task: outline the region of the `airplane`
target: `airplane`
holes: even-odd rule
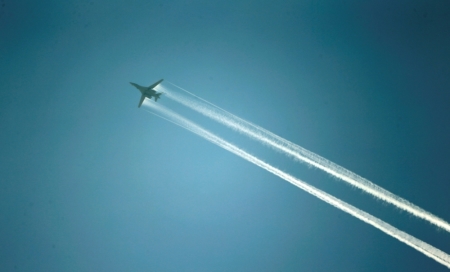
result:
[[[157,86],[164,80],[162,79],[153,84],[148,87],[141,86],[135,83],[130,82],[130,84],[137,88],[142,94],[138,107],[140,107],[145,99],[146,97],[150,99],[153,97],[155,98],[155,102],[161,97],[159,96],[163,93],[160,93],[157,92],[153,89]]]

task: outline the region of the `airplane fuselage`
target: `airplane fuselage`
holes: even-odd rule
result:
[[[159,93],[152,89],[148,89],[143,92],[141,90],[142,95],[143,95],[148,98],[151,99],[153,96],[155,99],[155,103],[161,94],[162,93]]]
[[[145,96],[150,98],[156,94],[157,92],[155,90],[151,89],[152,90],[145,90],[143,93],[141,90],[141,93],[145,95]]]

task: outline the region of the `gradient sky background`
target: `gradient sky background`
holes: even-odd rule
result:
[[[448,271],[444,266],[364,223],[328,205],[275,176],[188,132],[137,108],[140,93],[127,82],[149,85],[162,77],[236,114],[349,169],[438,216],[450,221],[450,179],[448,173],[450,162],[450,5],[447,1],[220,1],[74,1],[0,0],[0,271]],[[381,202],[318,171],[296,163],[221,126],[210,126],[219,134],[276,166],[370,213],[450,254],[450,234]],[[193,120],[209,125],[200,115],[192,115]],[[179,109],[162,96],[161,104]]]

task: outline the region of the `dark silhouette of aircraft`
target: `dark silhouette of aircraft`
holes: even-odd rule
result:
[[[148,87],[141,86],[135,83],[130,82],[130,84],[136,87],[141,93],[142,94],[140,100],[138,107],[140,107],[145,99],[145,98],[149,98],[150,100],[153,96],[155,98],[155,102],[161,97],[159,96],[163,93],[160,93],[157,92],[153,89],[157,86],[164,80],[162,79],[153,84]]]

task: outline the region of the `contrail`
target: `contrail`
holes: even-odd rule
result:
[[[415,216],[423,219],[449,232],[450,232],[450,224],[444,220],[430,213],[402,198],[390,192],[362,177],[322,157],[283,138],[273,133],[250,122],[238,117],[215,105],[193,94],[174,84],[169,82],[171,84],[197,98],[197,100],[187,97],[160,86],[157,87],[163,90],[167,97],[196,111],[237,131],[295,159],[322,170],[329,174],[346,182],[379,199],[389,203],[400,209],[404,210]]]
[[[225,149],[287,181],[333,206],[371,225],[389,235],[408,245],[429,257],[449,268],[450,268],[450,255],[402,231],[379,219],[355,207],[316,188],[276,168],[217,136],[196,124],[158,104],[151,102],[143,105],[145,105],[158,112],[160,115],[152,113],[183,128],[184,128]]]

